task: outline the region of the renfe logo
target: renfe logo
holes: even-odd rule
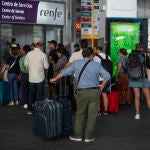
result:
[[[62,16],[63,12],[62,11],[58,11],[58,7],[56,8],[54,9],[56,10],[41,10],[40,12],[40,16],[47,16],[52,17],[55,22],[56,18],[60,18]]]
[[[60,3],[48,2],[40,1],[38,7],[37,20],[37,24],[43,24],[58,25],[64,25],[65,23],[65,3]]]

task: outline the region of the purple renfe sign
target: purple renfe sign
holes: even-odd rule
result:
[[[19,22],[26,23],[36,23],[37,16],[37,12],[39,1],[40,0],[1,0],[0,3],[0,22],[11,22],[18,23],[16,22],[21,23]]]

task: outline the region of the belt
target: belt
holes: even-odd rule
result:
[[[78,91],[90,89],[100,89],[97,87],[92,87],[88,88],[82,88],[76,90]]]

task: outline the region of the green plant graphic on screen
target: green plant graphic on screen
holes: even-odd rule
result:
[[[120,57],[118,51],[121,48],[126,48],[128,52],[128,55],[131,51],[131,50],[135,49],[135,44],[140,42],[140,23],[130,23],[114,22],[116,23],[111,23],[110,28],[110,56],[113,62],[114,66],[114,70],[113,75],[116,75],[116,65]]]

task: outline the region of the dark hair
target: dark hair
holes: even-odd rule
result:
[[[18,51],[19,49],[17,45],[15,44],[11,44],[10,50],[12,55],[17,56],[18,55]]]
[[[58,46],[58,48],[64,48],[64,47],[63,43],[59,43]],[[56,46],[55,45],[55,47],[56,47]]]
[[[11,40],[11,44],[12,43],[16,42],[16,38],[12,38]]]
[[[32,43],[31,46],[32,48],[32,46],[35,47],[35,43]]]
[[[74,47],[75,48],[79,48],[79,44],[75,44]]]
[[[53,44],[55,47],[56,49],[57,45],[57,42],[54,40],[48,41],[49,44]]]
[[[122,48],[118,51],[121,53],[126,56],[128,54],[126,49],[124,48]]]
[[[103,53],[103,47],[102,46],[98,46],[97,48],[96,46],[96,50],[102,51]]]
[[[56,52],[59,53],[64,54],[65,52],[65,48],[57,48]]]
[[[90,47],[83,49],[82,53],[83,57],[90,57],[93,53],[93,49]]]
[[[83,48],[83,49],[88,47],[88,41],[85,39],[81,39],[80,42],[80,47]]]
[[[80,51],[80,47],[79,44],[75,44],[74,46],[75,52]]]
[[[138,43],[135,44],[135,49],[138,50],[139,49],[143,49],[143,48],[142,44]]]
[[[23,48],[23,51],[27,54],[30,50],[31,52],[31,48],[30,45],[25,45]]]

